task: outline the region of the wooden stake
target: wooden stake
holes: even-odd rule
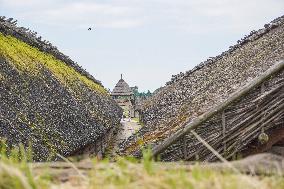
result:
[[[222,121],[223,135],[224,141],[223,139],[224,150],[224,154],[223,154],[225,157],[226,149],[226,144],[225,140],[226,134],[226,122],[225,111],[223,111],[222,114]]]
[[[188,154],[187,153],[187,147],[186,134],[183,138],[183,151],[184,159],[187,159]]]

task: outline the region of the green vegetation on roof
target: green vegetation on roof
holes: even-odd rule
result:
[[[0,81],[3,80],[4,80],[4,76],[3,75],[2,76],[0,72]]]
[[[5,36],[0,33],[0,56],[2,56],[9,61],[20,71],[27,72],[36,75],[40,74],[41,67],[45,67],[52,72],[55,77],[63,84],[69,88],[76,90],[76,86],[85,85],[92,90],[94,90],[102,94],[107,95],[108,93],[103,87],[77,72],[75,69],[67,65],[63,62],[57,59],[53,56],[47,53],[42,52],[36,48],[33,47],[11,36]],[[1,75],[0,78],[1,81]]]

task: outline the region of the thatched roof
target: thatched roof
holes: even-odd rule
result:
[[[123,80],[122,75],[121,78],[116,85],[111,94],[113,96],[128,96],[133,95],[133,91],[132,90],[127,83]]]
[[[227,51],[202,63],[191,70],[173,77],[172,81],[168,82],[164,88],[151,98],[144,103],[141,114],[144,125],[136,136],[131,137],[120,145],[124,152],[131,154],[135,153],[139,148],[142,138],[144,146],[151,145],[157,145],[178,131],[183,129],[187,124],[206,112],[211,108],[226,100],[229,96],[254,79],[258,77],[278,61],[284,58],[284,17],[280,17],[268,24],[264,28],[257,31],[253,31],[243,39],[238,41],[238,43]],[[212,127],[212,133],[216,129]],[[210,124],[207,128],[210,129]]]
[[[57,153],[66,156],[72,155],[83,152],[87,149],[88,153],[98,154],[104,151],[105,147],[109,142],[109,136],[119,123],[122,115],[122,110],[109,95],[109,93],[94,78],[90,76],[70,60],[63,61],[65,56],[56,51],[52,45],[47,45],[31,33],[25,33],[25,29],[19,28],[12,23],[0,16],[0,109],[0,139],[7,139],[8,146],[16,145],[21,143],[27,146],[31,143],[33,153],[33,158],[38,161],[42,161],[46,160]],[[54,50],[51,54],[49,50]],[[56,54],[61,57],[61,59],[56,56]]]

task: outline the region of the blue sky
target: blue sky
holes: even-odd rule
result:
[[[72,58],[103,83],[106,88],[112,89],[120,77],[122,72],[126,81],[132,86],[137,85],[141,91],[149,89],[152,91],[170,81],[171,75],[186,71],[208,58],[219,54],[252,30],[258,29],[275,18],[284,14],[284,0],[278,0],[170,0],[83,0],[79,1],[69,0],[0,0],[0,15],[16,18],[20,26],[28,27],[35,31],[58,47],[61,51]],[[94,29],[88,32],[89,27]]]

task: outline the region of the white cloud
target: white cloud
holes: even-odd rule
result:
[[[0,5],[2,5],[12,7],[28,6],[34,5],[40,3],[39,1],[35,0],[0,0]]]
[[[83,26],[96,25],[96,27],[111,28],[129,28],[136,27],[142,24],[143,22],[141,18],[132,17],[133,13],[133,7],[122,6],[102,3],[98,3],[91,1],[72,2],[62,1],[47,1],[43,4],[39,4],[40,1],[32,0],[27,0],[27,3],[22,3],[25,1],[17,0],[0,0],[0,5],[10,9],[14,9],[17,17],[23,19],[30,20],[35,23],[40,23],[50,25],[65,27],[75,27],[79,28]]]
[[[29,9],[32,11],[34,11],[41,8],[47,7],[51,5],[56,5],[56,0],[48,0],[44,1],[38,0],[0,0],[0,8],[2,8],[11,9],[15,11],[19,11]]]
[[[0,0],[0,5],[5,8],[6,7],[13,10],[18,19],[25,19],[35,23],[41,23],[64,27],[79,27],[90,25],[96,25],[96,27],[109,28],[132,28],[152,25],[158,28],[169,28],[192,33],[199,32],[214,32],[224,30],[235,32],[242,31],[251,24],[252,26],[257,23],[263,22],[264,15],[280,16],[279,13],[284,14],[284,0],[252,0],[200,0],[196,1],[192,0],[124,0],[119,0],[99,1],[83,0],[79,1],[61,0],[47,0],[43,1],[37,0]]]
[[[44,13],[46,13],[50,16],[60,16],[64,17],[69,16],[75,17],[74,16],[79,14],[79,16],[83,14],[92,14],[111,15],[117,16],[121,15],[125,15],[131,11],[128,7],[120,6],[114,6],[107,4],[102,4],[91,2],[75,2],[68,4],[60,6],[62,7],[51,8]]]
[[[200,0],[196,1],[180,0],[173,1],[167,0],[153,0],[161,5],[160,19],[159,21],[167,20],[171,28],[177,28],[181,31],[185,30],[192,33],[203,33],[224,31],[237,32],[247,31],[254,28],[255,29],[261,27],[259,24],[263,25],[266,22],[270,21],[271,19],[284,14],[284,1],[280,0],[269,0],[271,1],[263,0],[213,0]],[[248,28],[250,25],[252,28]],[[154,13],[150,15],[151,17]]]
[[[75,2],[75,3],[68,4],[60,7],[55,8],[51,8],[43,11],[38,12],[26,13],[26,16],[31,18],[35,17],[39,17],[41,22],[53,24],[51,23],[61,23],[58,25],[69,26],[73,26],[78,27],[93,24],[97,27],[112,28],[129,28],[138,26],[143,22],[138,19],[131,18],[131,9],[127,7],[121,6],[114,6],[106,4],[100,4],[92,2],[84,2],[86,3],[81,2],[79,3]]]

